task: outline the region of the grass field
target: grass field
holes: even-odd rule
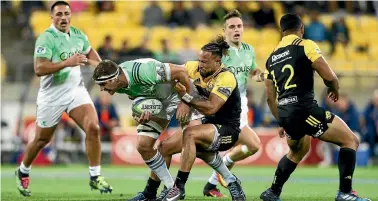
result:
[[[6,166],[2,166],[1,173],[1,200],[6,201],[14,201],[23,200],[27,201],[68,200],[126,200],[138,192],[143,190],[147,179],[148,169],[145,167],[117,167],[107,166],[102,168],[102,172],[114,189],[112,194],[101,195],[98,191],[91,191],[88,185],[88,174],[86,166],[34,167],[32,171],[31,188],[32,192],[32,196],[27,198],[21,197],[15,187],[14,171],[15,167]],[[285,187],[281,198],[285,201],[333,201],[338,186],[338,172],[337,168],[320,168],[300,167],[294,173]],[[260,193],[270,186],[275,168],[271,167],[236,167],[233,171],[242,181],[243,188],[247,196],[247,200],[252,201],[259,200]],[[378,201],[378,167],[374,168],[357,168],[354,177],[354,188],[358,193],[375,201]],[[204,166],[200,166],[193,169],[186,186],[187,200],[217,200],[202,197],[202,189],[208,177],[211,173],[211,168]],[[172,176],[176,176],[177,172],[177,166],[171,169]],[[228,190],[221,188],[222,192],[229,196]],[[229,198],[221,200],[231,200]]]

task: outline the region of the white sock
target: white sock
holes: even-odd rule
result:
[[[223,162],[224,162],[226,166],[231,166],[234,162],[230,157],[228,153],[223,157]]]
[[[160,153],[158,151],[155,156],[145,162],[150,168],[159,178],[165,186],[169,189],[173,187],[174,183],[173,179],[167,167],[164,159]]]
[[[29,174],[31,170],[31,165],[30,167],[26,167],[23,162],[22,162],[19,168],[21,173],[25,174]]]
[[[91,177],[98,176],[102,175],[101,174],[101,166],[90,166],[89,168],[89,172]]]
[[[219,183],[218,179],[217,178],[217,172],[214,170],[211,176],[208,181],[210,183],[214,185],[218,185]]]
[[[212,167],[215,170],[220,173],[225,180],[228,185],[230,183],[236,181],[236,179],[229,170],[225,164],[222,160],[218,153],[217,152],[213,160],[207,164]]]

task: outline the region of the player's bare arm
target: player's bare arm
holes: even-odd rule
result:
[[[190,79],[187,71],[184,67],[179,65],[169,64],[170,66],[171,75],[171,79],[180,83],[187,89],[190,89],[187,91],[191,92],[191,90]],[[186,104],[184,103],[180,103],[177,108],[176,116],[177,120],[181,122],[181,124],[185,124],[188,122],[190,115],[189,116],[190,111],[190,107]]]
[[[208,99],[204,99],[201,97],[195,95],[193,96],[187,94],[186,89],[182,84],[178,83],[177,83],[175,87],[176,90],[182,98],[184,100],[185,98],[183,97],[187,96],[191,96],[191,100],[190,101],[186,100],[187,104],[188,104],[196,109],[203,114],[207,116],[213,115],[214,114],[223,106],[226,101],[217,95],[213,93],[211,93]]]
[[[42,57],[37,57],[35,60],[34,65],[34,69],[35,73],[38,77],[55,73],[66,67],[71,67],[75,66],[84,65],[87,60],[87,58],[83,55],[78,54],[74,54],[74,55],[64,61],[55,63],[51,62],[50,59]]]
[[[259,69],[257,68],[251,71],[250,72],[249,74],[252,79],[257,82],[261,82],[264,81],[264,73]]]
[[[331,98],[335,103],[338,99],[339,95],[338,89],[339,91],[339,84],[338,79],[336,75],[330,67],[323,57],[319,57],[319,58],[315,60],[312,64],[312,66],[322,78],[324,82],[324,84],[328,87],[328,91],[327,91],[329,98]]]
[[[92,48],[91,49],[88,53],[87,56],[88,60],[88,64],[94,67],[95,67],[99,64],[100,60],[101,62],[102,60],[98,54],[97,51]]]
[[[267,99],[267,102],[270,109],[275,118],[278,120],[278,116],[277,101],[276,102],[277,98],[276,89],[272,80],[266,79],[265,82],[265,91]]]

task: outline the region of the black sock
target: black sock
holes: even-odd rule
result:
[[[143,193],[145,196],[150,198],[151,197],[156,197],[157,191],[160,185],[161,181],[156,181],[150,178],[149,178],[147,182],[146,186],[143,192]]]
[[[204,188],[206,190],[211,190],[216,188],[216,185],[212,184],[209,182],[208,181]]]
[[[346,193],[350,193],[352,190],[352,179],[355,167],[356,159],[356,151],[352,149],[348,148],[341,148],[339,154],[338,166],[339,170],[340,182],[339,188],[341,192]]]
[[[90,176],[90,180],[95,180],[100,176]]]
[[[29,177],[29,174],[22,173],[19,168],[18,171],[18,172],[21,177]]]
[[[178,174],[177,175],[175,183],[180,189],[184,189],[185,184],[188,178],[190,172],[183,172],[179,170]]]
[[[288,159],[286,155],[279,161],[279,163],[276,170],[274,180],[272,184],[271,188],[275,194],[280,195],[284,184],[288,179],[293,171],[296,169],[297,163],[295,163]]]

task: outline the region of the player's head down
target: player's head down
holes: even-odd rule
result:
[[[122,73],[120,68],[115,62],[108,60],[102,60],[95,69],[93,75],[93,80],[94,80],[96,84],[100,85],[101,91],[106,91],[110,93],[112,96],[115,92],[115,91],[121,88],[121,83],[120,83],[118,78],[121,73]]]
[[[224,28],[223,28],[227,41],[231,42],[237,45],[241,42],[243,34],[244,29],[243,26],[242,16],[240,12],[239,11],[235,9],[226,14],[223,18],[224,22]]]
[[[56,1],[51,7],[51,16],[52,22],[57,29],[63,32],[68,32],[70,26],[71,16],[71,11],[70,6],[67,2],[63,1]]]
[[[280,25],[281,31],[285,37],[285,35],[294,34],[299,34],[301,38],[302,36],[303,38],[304,30],[304,25],[302,22],[302,20],[299,15],[292,13],[288,13],[290,14],[286,14],[280,18]]]
[[[202,77],[207,77],[211,75],[217,70],[221,67],[222,63],[221,64],[221,59],[225,54],[226,56],[229,47],[230,47],[225,40],[225,36],[219,35],[214,42],[209,43],[203,46],[199,55],[199,71]]]

